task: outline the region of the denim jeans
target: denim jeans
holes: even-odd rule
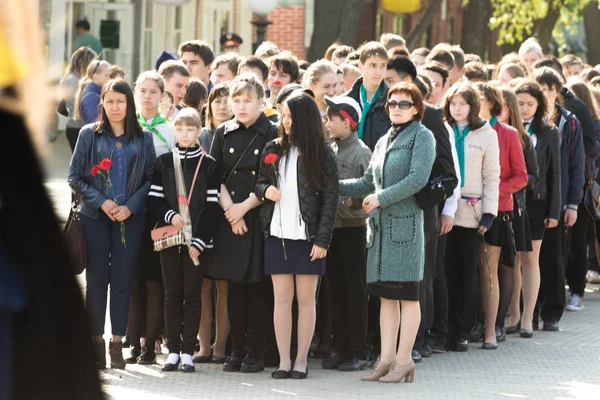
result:
[[[125,231],[126,247],[121,242],[120,223],[111,221],[102,211],[98,219],[93,219],[81,214],[81,220],[87,248],[86,291],[86,300],[88,313],[91,319],[92,335],[96,336],[104,334],[108,289],[110,284],[110,318],[113,335],[125,336],[127,326],[132,282],[140,245],[146,221],[145,214],[129,217],[125,222]]]

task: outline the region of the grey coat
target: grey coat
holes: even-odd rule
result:
[[[362,178],[340,181],[340,195],[349,196],[363,196],[376,192],[380,207],[372,211],[368,219],[367,246],[368,250],[367,282],[409,282],[422,280],[424,263],[424,244],[423,213],[416,201],[415,195],[427,182],[435,157],[435,140],[433,134],[419,122],[414,122],[407,127],[390,143],[393,127],[377,142],[369,168]]]

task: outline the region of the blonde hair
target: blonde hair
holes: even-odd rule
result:
[[[102,60],[93,60],[88,66],[86,72],[86,76],[81,79],[75,97],[73,119],[76,120],[81,120],[80,109],[81,98],[86,87],[92,80],[95,73],[99,72],[103,68],[110,68],[110,64],[106,61]]]
[[[230,84],[230,99],[246,93],[251,92],[255,93],[259,99],[263,99],[265,95],[264,88],[262,84],[258,79],[255,74],[251,73],[246,73],[236,77]]]
[[[335,65],[331,62],[326,60],[321,60],[314,63],[308,68],[304,74],[302,82],[302,86],[305,88],[309,88],[310,83],[316,84],[315,83],[319,82],[323,75],[330,73],[337,74]]]
[[[190,126],[195,127],[199,129],[202,127],[201,119],[199,113],[195,109],[190,107],[186,107],[179,111],[176,116],[173,122],[174,126]]]

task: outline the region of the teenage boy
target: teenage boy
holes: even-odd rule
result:
[[[373,150],[377,142],[382,136],[386,134],[391,125],[389,118],[385,110],[385,105],[387,94],[389,88],[384,79],[388,61],[388,56],[386,48],[378,42],[368,42],[359,49],[359,67],[362,73],[362,77],[356,80],[352,88],[346,95],[352,98],[361,105],[361,117],[357,132],[360,139],[372,150]]]
[[[427,63],[419,68],[419,74],[428,77],[432,84],[431,94],[427,100],[428,103],[438,106],[441,105],[444,95],[449,87],[449,70],[441,63],[436,61],[432,61]]]
[[[297,61],[292,57],[291,53],[280,53],[268,59],[268,68],[269,72],[268,79],[268,88],[270,92],[269,102],[272,104],[276,104],[276,99],[279,92],[283,87],[291,83],[297,83],[299,76],[299,69]]]
[[[332,240],[327,255],[327,274],[330,282],[332,323],[335,353],[322,363],[323,369],[338,369],[342,371],[355,371],[364,369],[367,365],[367,327],[368,309],[366,279],[366,222],[367,214],[361,209],[363,198],[340,197],[338,205]],[[372,151],[358,138],[357,130],[362,112],[359,103],[347,96],[332,97],[324,96],[327,104],[327,128],[333,140],[332,146],[337,158],[337,166],[340,179],[361,178],[371,162]]]
[[[214,53],[210,45],[203,41],[197,40],[192,40],[181,43],[178,49],[178,54],[181,60],[188,70],[190,75],[199,79],[205,84],[209,93],[212,89],[213,83],[210,78],[211,70],[211,66],[215,58]]]
[[[227,53],[217,57],[212,64],[212,68],[214,76],[214,84],[225,83],[232,81],[237,75],[239,66],[243,59],[241,56],[236,53]]]
[[[426,340],[434,321],[434,302],[435,296],[440,296],[441,292],[434,293],[433,287],[435,274],[439,275],[436,255],[439,247],[438,243],[440,228],[440,213],[443,202],[424,211],[425,254],[424,276],[420,286],[421,323],[413,349],[413,359],[416,363],[423,357],[429,357],[432,353],[430,340]],[[452,147],[449,134],[444,124],[442,109],[426,103],[423,123],[434,135],[436,142],[436,158],[432,168],[431,177],[441,178],[447,197],[451,197],[458,183],[453,157]],[[417,68],[410,59],[402,57],[395,57],[389,61],[386,74],[386,80],[390,87],[399,82],[417,82]],[[425,92],[422,97],[427,97]]]
[[[554,125],[560,130],[561,138],[561,173],[562,209],[563,213],[558,225],[555,229],[546,230],[540,253],[540,271],[541,277],[540,288],[533,325],[537,325],[538,307],[545,331],[559,331],[559,325],[565,306],[565,269],[567,261],[567,247],[571,231],[578,219],[578,213],[585,213],[584,207],[580,207],[585,180],[585,155],[581,127],[574,115],[559,105],[557,101],[563,85],[562,77],[550,67],[544,67],[533,71],[533,77],[538,83],[544,92],[548,105],[548,115]],[[583,289],[572,295],[580,306]],[[582,220],[577,228],[581,228],[581,222],[589,222],[587,215],[581,215]],[[577,240],[585,241],[586,234]],[[586,262],[583,256],[582,262]]]
[[[167,92],[173,96],[173,104],[176,105],[180,104],[184,99],[189,82],[190,74],[184,64],[179,61],[170,60],[161,64],[158,73],[163,78],[165,85],[165,92]],[[173,114],[170,118],[174,118],[178,111],[177,108],[173,108]]]

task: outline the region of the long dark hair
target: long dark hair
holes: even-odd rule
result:
[[[546,98],[541,88],[537,82],[529,78],[521,80],[514,89],[516,95],[523,94],[528,94],[534,98],[535,98],[538,104],[532,123],[533,131],[537,134],[541,134],[544,124],[544,119],[547,113],[548,107]],[[545,122],[548,125],[553,126],[552,122],[549,120]]]
[[[105,100],[104,99],[107,92],[112,91],[126,95],[126,115],[124,123],[125,137],[127,142],[131,142],[136,136],[143,134],[143,130],[138,121],[136,116],[135,103],[133,93],[129,85],[125,80],[119,78],[108,81],[104,86],[101,93],[101,101]],[[112,133],[112,130],[109,119],[103,106],[101,106],[96,128],[96,132],[108,131]]]
[[[299,151],[299,156],[305,168],[309,184],[312,189],[316,191],[322,190],[326,174],[327,174],[325,166],[327,155],[326,145],[323,127],[319,110],[315,100],[306,93],[298,92],[291,95],[285,102],[289,108],[292,116],[292,126],[288,136],[286,135],[282,124],[280,124],[279,131],[279,135],[282,145],[282,155],[287,154],[291,146],[297,147]]]

